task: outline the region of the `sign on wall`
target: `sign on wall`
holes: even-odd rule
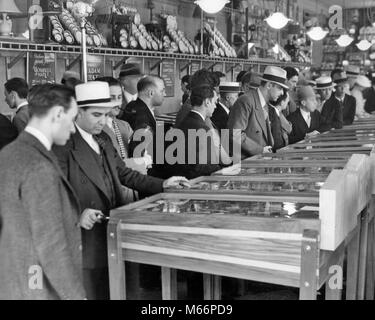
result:
[[[169,97],[174,97],[175,93],[175,65],[175,61],[173,60],[167,60],[162,62],[161,67],[161,77],[164,79],[166,91],[166,96]]]
[[[38,84],[55,83],[56,79],[56,67],[55,60],[56,62],[56,57],[54,53],[37,53],[31,52],[29,56],[29,74],[28,72],[29,77],[28,81],[31,86],[38,85]]]
[[[87,67],[88,81],[93,81],[100,77],[103,77],[105,74],[105,64],[104,57],[102,56],[98,56],[88,55],[87,58]]]

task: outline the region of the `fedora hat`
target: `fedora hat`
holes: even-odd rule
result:
[[[241,92],[241,88],[239,83],[237,82],[222,82],[219,87],[220,93],[239,93]]]
[[[286,89],[290,89],[289,88],[286,84],[287,78],[287,72],[283,69],[279,67],[271,66],[267,66],[263,74],[263,77],[260,78],[260,80],[277,84]]]
[[[128,76],[143,76],[143,73],[142,73],[139,65],[135,63],[127,63],[122,65],[119,76],[120,78]]]
[[[327,89],[329,88],[333,88],[336,86],[333,82],[331,77],[327,76],[324,76],[320,77],[315,80],[316,84],[314,87],[314,89],[319,90]]]
[[[342,72],[338,72],[333,75],[333,82],[337,84],[343,83],[348,81],[348,79],[347,75],[345,71],[340,71]]]
[[[111,102],[110,90],[108,82],[94,81],[86,83],[82,84],[76,86],[75,90],[77,103],[79,108],[86,107],[94,107],[113,108],[119,104],[115,102]]]
[[[360,75],[360,67],[358,66],[349,65],[346,70],[346,73],[348,77],[358,77],[356,76]]]

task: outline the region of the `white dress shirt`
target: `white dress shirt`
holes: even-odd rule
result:
[[[229,116],[230,111],[229,108],[226,107],[225,104],[224,104],[220,102],[219,103],[220,105],[225,111]]]
[[[308,126],[309,128],[311,124],[311,116],[310,112],[308,112],[304,110],[301,107],[300,109],[301,113],[303,118],[304,118],[305,121]]]
[[[33,127],[29,126],[28,125],[25,129],[25,133],[26,132],[33,136],[49,151],[51,151],[52,146],[52,142],[48,140],[48,138],[39,130]]]
[[[138,99],[138,94],[134,94],[134,95],[131,94],[125,90],[124,91],[124,95],[126,99],[127,102],[128,100],[128,104],[129,103]]]
[[[100,148],[98,143],[94,140],[93,136],[82,129],[76,124],[76,126],[78,130],[82,137],[95,152],[99,155],[100,155]]]
[[[28,102],[26,101],[24,102],[23,102],[18,106],[17,107],[16,112],[17,112],[23,107],[28,105]]]

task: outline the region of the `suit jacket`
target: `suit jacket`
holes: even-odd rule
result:
[[[30,299],[34,300],[67,299],[83,299],[86,295],[83,288],[82,269],[81,235],[77,224],[79,220],[79,204],[73,190],[63,174],[53,153],[47,151],[43,145],[30,134],[23,132],[17,140],[3,149],[0,155],[0,215],[4,221],[0,241],[0,299]],[[36,272],[28,269],[32,266],[41,266],[43,273],[43,288],[39,290],[30,290],[29,281],[34,279],[30,276]]]
[[[365,106],[364,108],[367,113],[371,113],[375,111],[375,90],[373,86],[370,88],[366,89],[363,93],[364,97],[366,100]]]
[[[225,129],[227,129],[227,122],[228,124],[229,115],[223,107],[221,103],[218,103],[216,108],[211,118],[212,123],[215,125],[216,129],[220,131],[220,130]]]
[[[343,117],[343,121],[344,125],[351,125],[354,121],[356,110],[356,102],[355,98],[349,95],[345,95],[344,102]]]
[[[189,179],[193,179],[202,176],[210,175],[222,168],[219,164],[219,153],[216,151],[214,158],[211,153],[211,147],[215,148],[212,137],[208,136],[207,143],[205,143],[197,139],[195,145],[189,141],[189,130],[204,130],[206,133],[212,130],[205,122],[200,115],[194,112],[190,112],[180,125],[175,128],[183,131],[185,138],[185,164],[180,164],[175,166],[176,174],[184,176]],[[206,162],[201,164],[199,160],[200,155],[206,155]],[[194,164],[189,164],[189,156],[195,154]]]
[[[175,127],[180,126],[182,122],[190,112],[191,112],[192,108],[190,97],[189,97],[182,106],[178,113],[177,114],[175,123]]]
[[[0,115],[0,150],[8,144],[17,138],[18,133],[17,130],[8,118],[1,114]]]
[[[286,139],[283,131],[282,124],[280,117],[277,113],[274,107],[270,106],[269,107],[269,118],[271,126],[271,130],[274,141],[274,145],[273,147],[274,151],[275,151],[284,147],[288,144],[288,140]]]
[[[136,126],[136,122],[139,118],[140,117],[139,113],[141,113],[144,111],[144,107],[147,106],[139,97],[138,99],[127,104],[121,117],[119,115],[119,119],[128,122],[131,127],[134,130]]]
[[[30,117],[29,111],[29,107],[30,106],[26,105],[17,110],[17,111],[13,119],[13,124],[17,129],[18,133],[21,133],[26,127],[29,121]]]
[[[241,131],[241,136],[234,135],[234,139],[237,143],[241,141],[242,158],[247,158],[262,153],[265,146],[273,146],[274,143],[272,135],[269,121],[266,121],[263,109],[262,108],[257,90],[252,90],[239,98],[231,109],[230,112],[228,122],[228,129],[233,130],[237,129]]]
[[[329,130],[330,126],[325,123],[325,120],[317,110],[311,113],[310,112],[311,118],[310,128],[305,121],[301,113],[300,109],[296,109],[298,110],[289,115],[287,119],[291,122],[293,128],[291,133],[289,137],[289,142],[292,144],[300,141],[305,139],[306,134],[315,131],[323,132]]]
[[[122,190],[122,185],[149,195],[162,192],[163,190],[163,180],[145,176],[138,173],[127,168],[115,150],[108,135],[103,132],[98,136],[103,140],[104,144],[103,154],[107,161],[113,182],[115,194],[115,206],[111,207],[111,195],[109,195],[105,186],[101,173],[98,169],[90,147],[77,131],[64,147],[54,147],[54,151],[57,156],[62,169],[76,193],[78,197],[82,210],[89,209],[96,209],[101,211],[108,217],[110,210],[127,204],[127,200],[125,195]],[[97,223],[91,231],[82,230],[83,254],[83,268],[102,268],[107,266],[107,258],[106,225]]]
[[[129,155],[129,143],[131,138],[133,134],[133,130],[128,122],[117,119],[115,119],[116,122],[119,128],[120,133],[123,140],[127,155]],[[119,155],[121,155],[120,148],[120,146],[118,142],[115,134],[113,130],[107,126],[105,126],[103,130],[111,139],[112,142]]]

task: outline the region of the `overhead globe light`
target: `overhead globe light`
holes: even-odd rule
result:
[[[196,0],[194,3],[198,5],[203,11],[209,14],[215,14],[222,10],[226,4],[230,2],[229,0]]]
[[[329,32],[324,30],[320,27],[313,27],[309,32],[308,30],[307,34],[312,40],[316,41],[320,41],[324,39],[327,35],[328,33]]]
[[[370,49],[373,44],[367,40],[361,40],[360,42],[356,44],[357,48],[362,51],[366,51]]]
[[[278,12],[274,13],[267,18],[265,20],[270,27],[278,30],[284,28],[288,23],[288,22],[292,20],[288,18],[281,12]]]
[[[349,66],[349,61],[347,60],[343,60],[342,64],[345,68],[345,66]]]
[[[337,44],[341,47],[346,47],[350,45],[354,40],[355,39],[346,34],[342,35],[339,38],[335,40]]]

